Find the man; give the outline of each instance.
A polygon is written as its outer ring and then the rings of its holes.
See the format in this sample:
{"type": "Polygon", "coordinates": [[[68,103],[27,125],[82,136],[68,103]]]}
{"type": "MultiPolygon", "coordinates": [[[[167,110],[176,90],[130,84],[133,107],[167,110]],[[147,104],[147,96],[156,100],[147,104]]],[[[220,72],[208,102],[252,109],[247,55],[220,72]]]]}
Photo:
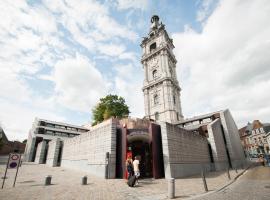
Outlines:
{"type": "Polygon", "coordinates": [[[138,179],[140,175],[139,164],[140,164],[139,161],[139,157],[137,156],[135,156],[135,158],[133,162],[134,176],[135,174],[137,185],[138,183],[138,179]]]}

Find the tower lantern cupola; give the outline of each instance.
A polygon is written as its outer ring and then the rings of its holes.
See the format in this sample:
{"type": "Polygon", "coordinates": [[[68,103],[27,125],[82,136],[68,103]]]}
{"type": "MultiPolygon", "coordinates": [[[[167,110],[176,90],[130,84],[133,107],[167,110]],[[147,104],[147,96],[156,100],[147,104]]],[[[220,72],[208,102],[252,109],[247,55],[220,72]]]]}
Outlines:
{"type": "Polygon", "coordinates": [[[159,17],[157,15],[153,15],[151,19],[151,24],[152,22],[151,27],[151,29],[155,29],[158,28],[159,24],[159,17]]]}

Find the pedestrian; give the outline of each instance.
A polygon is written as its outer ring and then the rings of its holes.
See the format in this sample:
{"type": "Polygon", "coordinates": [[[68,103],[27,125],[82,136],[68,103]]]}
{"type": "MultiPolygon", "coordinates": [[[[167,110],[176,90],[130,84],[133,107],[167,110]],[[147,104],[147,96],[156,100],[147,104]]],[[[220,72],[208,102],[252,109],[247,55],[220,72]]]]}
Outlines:
{"type": "Polygon", "coordinates": [[[127,179],[128,178],[129,180],[130,177],[134,175],[133,164],[132,165],[133,162],[131,157],[128,157],[126,161],[126,168],[128,175],[127,179]]]}
{"type": "Polygon", "coordinates": [[[259,162],[263,165],[261,166],[265,166],[265,161],[263,155],[260,155],[259,160],[259,162]]]}
{"type": "Polygon", "coordinates": [[[140,164],[139,160],[139,156],[135,156],[135,161],[134,159],[133,164],[134,174],[136,178],[136,183],[139,184],[138,180],[140,175],[139,164],[140,164]]]}

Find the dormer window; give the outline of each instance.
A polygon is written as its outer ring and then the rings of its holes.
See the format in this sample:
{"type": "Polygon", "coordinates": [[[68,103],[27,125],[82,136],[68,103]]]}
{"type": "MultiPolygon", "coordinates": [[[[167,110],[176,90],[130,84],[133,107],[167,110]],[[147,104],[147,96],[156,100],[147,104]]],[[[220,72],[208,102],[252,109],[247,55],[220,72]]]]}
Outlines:
{"type": "Polygon", "coordinates": [[[157,74],[157,70],[155,70],[152,72],[153,78],[154,79],[156,79],[158,75],[157,74]]]}
{"type": "Polygon", "coordinates": [[[156,48],[156,43],[154,43],[150,45],[150,52],[154,51],[156,48]]]}

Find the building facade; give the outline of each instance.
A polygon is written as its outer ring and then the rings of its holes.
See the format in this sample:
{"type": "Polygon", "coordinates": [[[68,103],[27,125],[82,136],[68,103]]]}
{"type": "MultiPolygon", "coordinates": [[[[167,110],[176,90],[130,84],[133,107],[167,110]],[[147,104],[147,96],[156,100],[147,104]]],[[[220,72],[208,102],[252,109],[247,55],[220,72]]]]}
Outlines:
{"type": "Polygon", "coordinates": [[[79,135],[88,131],[89,129],[86,128],[81,126],[77,126],[60,122],[50,121],[51,120],[40,119],[36,118],[29,133],[27,142],[24,156],[24,160],[30,162],[45,163],[46,161],[47,154],[48,150],[48,145],[49,141],[54,140],[58,138],[62,140],[61,141],[66,139],[67,138],[71,138],[79,135]]]}
{"type": "Polygon", "coordinates": [[[0,127],[0,156],[8,155],[10,153],[24,153],[25,147],[25,143],[24,143],[17,141],[9,141],[2,127],[0,127]]]}
{"type": "Polygon", "coordinates": [[[182,111],[181,107],[180,94],[181,89],[178,82],[176,74],[176,65],[177,61],[173,53],[173,47],[174,49],[173,40],[169,36],[165,29],[165,25],[159,22],[159,17],[155,15],[151,18],[151,27],[148,36],[144,38],[141,44],[142,49],[143,53],[141,61],[143,65],[145,76],[143,87],[144,99],[145,112],[145,116],[149,119],[153,119],[159,121],[165,121],[171,123],[177,122],[183,119],[182,111]]]}
{"type": "Polygon", "coordinates": [[[245,126],[240,129],[239,128],[239,133],[241,140],[242,145],[244,149],[246,157],[252,158],[256,158],[261,154],[268,154],[269,152],[269,144],[267,138],[268,134],[270,131],[270,123],[262,123],[258,120],[255,120],[251,123],[249,123],[245,126]]]}
{"type": "Polygon", "coordinates": [[[163,24],[159,22],[159,17],[155,15],[151,19],[151,27],[148,36],[143,39],[141,46],[143,50],[142,60],[145,76],[143,87],[146,116],[142,119],[109,119],[87,130],[81,127],[52,122],[47,120],[36,120],[29,135],[29,142],[26,153],[28,161],[35,161],[39,163],[45,163],[51,166],[62,166],[88,172],[100,177],[111,178],[126,178],[126,158],[139,156],[141,177],[168,178],[172,177],[177,178],[200,173],[203,167],[206,171],[222,170],[228,167],[239,167],[245,164],[244,152],[241,145],[237,127],[229,110],[223,110],[185,120],[182,114],[180,96],[180,89],[176,74],[176,60],[172,51],[174,46],[163,24]]]}

